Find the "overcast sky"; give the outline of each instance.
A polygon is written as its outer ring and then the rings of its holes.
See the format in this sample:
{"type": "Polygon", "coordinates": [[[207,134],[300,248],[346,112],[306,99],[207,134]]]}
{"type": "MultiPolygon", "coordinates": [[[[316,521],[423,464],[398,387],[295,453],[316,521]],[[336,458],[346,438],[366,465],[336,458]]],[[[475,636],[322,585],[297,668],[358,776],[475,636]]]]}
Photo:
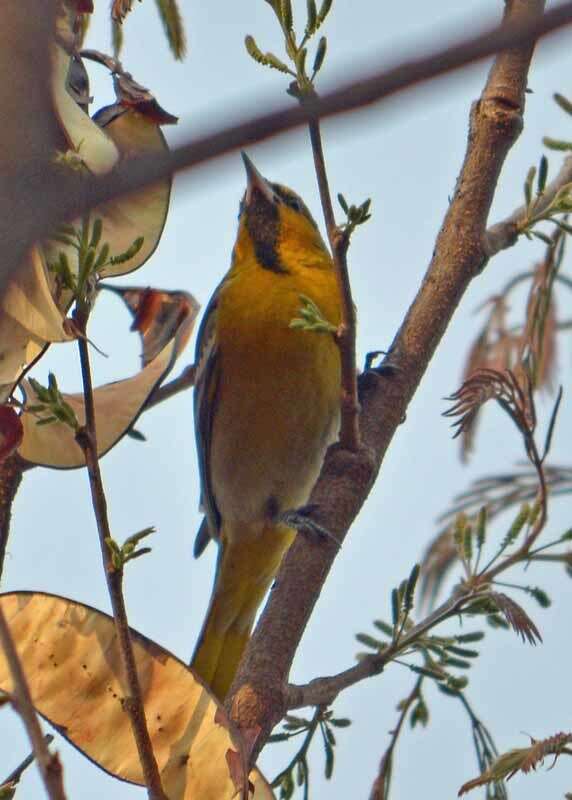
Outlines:
{"type": "MultiPolygon", "coordinates": [[[[526,242],[496,258],[470,288],[390,448],[378,482],[340,552],[296,658],[292,679],[299,682],[342,669],[354,663],[356,631],[371,630],[371,619],[390,616],[389,593],[407,575],[436,530],[435,518],[474,477],[509,470],[522,455],[518,436],[495,409],[486,410],[473,461],[462,469],[443,411],[443,398],[458,386],[466,351],[481,322],[474,310],[513,274],[541,257],[542,246],[526,242]]],[[[331,186],[354,202],[371,196],[373,219],[352,240],[350,265],[359,318],[359,355],[389,346],[422,278],[465,151],[469,104],[478,97],[488,65],[482,64],[398,97],[372,109],[326,123],[324,141],[331,186]]],[[[200,521],[191,396],[188,392],[144,415],[139,425],[148,443],[122,442],[102,462],[114,538],[119,540],[151,524],[157,527],[152,554],[128,566],[126,592],[131,625],[187,660],[209,599],[216,548],[195,562],[191,546],[200,521]]],[[[259,97],[283,102],[287,79],[254,63],[244,51],[244,35],[253,34],[261,48],[282,55],[277,23],[264,0],[235,3],[184,3],[190,54],[182,64],[174,62],[165,44],[152,0],[135,5],[125,27],[124,65],[180,120],[178,128],[164,131],[172,144],[214,127],[220,122],[260,110],[259,97]]],[[[547,587],[556,603],[546,612],[524,602],[543,633],[544,644],[531,649],[510,633],[487,634],[481,658],[473,669],[468,696],[502,751],[569,727],[569,709],[562,697],[570,669],[569,614],[572,584],[561,569],[543,570],[533,567],[523,581],[547,587]]],[[[3,588],[57,592],[108,611],[109,607],[85,473],[36,469],[26,476],[16,504],[3,588]]],[[[165,234],[154,257],[126,282],[191,291],[204,306],[228,266],[245,179],[237,153],[176,180],[165,234]]],[[[336,0],[325,28],[329,47],[322,78],[327,85],[360,69],[422,53],[497,20],[503,4],[495,0],[385,2],[336,0]]],[[[345,692],[334,705],[336,715],[351,717],[354,726],[339,733],[333,782],[325,784],[320,743],[312,752],[312,798],[366,798],[396,717],[395,704],[410,691],[416,676],[394,664],[383,675],[345,692]]],[[[468,722],[458,704],[427,687],[431,719],[428,730],[405,731],[394,764],[394,800],[416,797],[454,798],[460,784],[477,774],[468,722]]],[[[496,221],[521,203],[525,171],[540,158],[543,134],[572,139],[572,122],[552,103],[552,92],[571,93],[572,56],[567,33],[550,38],[539,47],[530,78],[525,129],[505,166],[490,220],[496,221]]],[[[296,132],[248,150],[263,175],[298,190],[320,221],[318,194],[306,132],[296,132]]],[[[118,299],[106,295],[97,306],[91,336],[110,359],[93,356],[98,383],[124,376],[138,368],[138,340],[118,299]]],[[[143,798],[144,791],[112,780],[60,741],[69,800],[143,798]]],[[[560,797],[570,788],[564,761],[551,772],[513,779],[510,788],[515,798],[560,797]]],[[[34,372],[42,380],[52,368],[64,390],[79,390],[79,367],[74,346],[55,346],[34,372]]],[[[8,773],[29,750],[19,722],[3,710],[2,773],[8,773]]],[[[552,462],[568,463],[571,432],[570,395],[565,391],[552,462]]],[[[100,3],[87,45],[109,51],[108,3],[100,3]]],[[[272,745],[263,754],[261,767],[270,779],[288,762],[288,745],[272,745]]],[[[94,110],[112,100],[111,82],[102,67],[92,68],[94,110]]],[[[552,506],[547,534],[556,536],[570,526],[569,503],[556,500],[552,506]]],[[[29,771],[17,793],[19,800],[34,800],[43,795],[34,769],[29,771]]],[[[568,385],[571,350],[564,345],[558,357],[568,385]]],[[[296,4],[298,30],[304,26],[304,2],[296,4]]],[[[507,526],[505,518],[494,530],[499,539],[507,526]]],[[[559,155],[549,156],[553,172],[559,167],[559,155]]],[[[180,364],[192,362],[192,344],[180,364]]]]}

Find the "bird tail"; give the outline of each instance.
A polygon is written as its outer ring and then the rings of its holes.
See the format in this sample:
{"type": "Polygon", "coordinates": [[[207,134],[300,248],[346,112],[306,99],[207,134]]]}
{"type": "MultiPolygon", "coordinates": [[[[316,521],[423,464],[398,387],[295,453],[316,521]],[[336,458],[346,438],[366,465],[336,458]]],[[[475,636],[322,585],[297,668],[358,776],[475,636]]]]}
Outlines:
{"type": "Polygon", "coordinates": [[[190,666],[205,682],[219,699],[223,700],[231,684],[249,637],[259,607],[280,566],[283,557],[294,537],[294,531],[284,525],[268,524],[261,529],[258,525],[256,530],[241,529],[233,535],[229,535],[224,526],[221,532],[220,549],[214,585],[209,607],[190,666]]]}

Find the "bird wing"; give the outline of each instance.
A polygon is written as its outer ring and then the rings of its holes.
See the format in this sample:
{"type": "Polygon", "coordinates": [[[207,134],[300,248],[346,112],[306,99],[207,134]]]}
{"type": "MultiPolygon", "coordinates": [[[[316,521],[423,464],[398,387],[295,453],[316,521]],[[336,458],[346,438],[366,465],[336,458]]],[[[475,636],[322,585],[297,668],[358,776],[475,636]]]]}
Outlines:
{"type": "Polygon", "coordinates": [[[217,538],[220,530],[221,520],[212,489],[210,478],[210,454],[213,422],[220,375],[219,357],[217,353],[216,324],[219,288],[217,288],[207,307],[199,329],[196,348],[195,361],[197,368],[195,379],[194,404],[195,434],[198,454],[201,495],[200,505],[205,514],[205,518],[198,531],[194,548],[195,558],[201,554],[211,538],[217,538]]]}

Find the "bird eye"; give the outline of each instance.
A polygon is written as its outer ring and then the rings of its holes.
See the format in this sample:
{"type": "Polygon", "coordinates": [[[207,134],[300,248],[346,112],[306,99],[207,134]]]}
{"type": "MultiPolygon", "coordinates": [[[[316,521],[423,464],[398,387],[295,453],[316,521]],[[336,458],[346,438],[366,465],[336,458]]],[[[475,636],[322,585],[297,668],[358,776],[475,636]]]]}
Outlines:
{"type": "Polygon", "coordinates": [[[300,202],[297,198],[293,197],[288,199],[288,205],[294,210],[298,212],[302,211],[301,210],[301,204],[300,202]]]}

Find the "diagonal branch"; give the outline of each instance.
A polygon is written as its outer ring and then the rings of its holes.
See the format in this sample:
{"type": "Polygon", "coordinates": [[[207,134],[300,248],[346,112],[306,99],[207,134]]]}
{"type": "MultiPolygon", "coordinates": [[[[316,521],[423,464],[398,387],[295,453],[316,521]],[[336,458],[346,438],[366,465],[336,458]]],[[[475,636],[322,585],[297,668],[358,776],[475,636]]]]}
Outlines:
{"type": "MultiPolygon", "coordinates": [[[[321,474],[310,499],[318,523],[342,540],[366,499],[388,447],[470,281],[484,268],[487,258],[483,243],[490,206],[504,161],[522,128],[526,83],[534,46],[528,44],[503,52],[495,59],[480,99],[472,107],[467,150],[455,192],[438,237],[434,254],[423,282],[391,347],[391,362],[399,367],[391,378],[370,372],[360,380],[360,430],[366,450],[354,454],[335,446],[327,454],[321,474]]],[[[288,552],[259,623],[247,649],[226,703],[234,720],[241,727],[261,730],[253,753],[258,754],[273,726],[282,718],[285,708],[284,690],[294,654],[338,550],[332,543],[299,536],[288,552]]],[[[543,0],[507,0],[505,17],[510,24],[530,27],[544,10],[543,0]]]]}
{"type": "MultiPolygon", "coordinates": [[[[438,48],[427,56],[408,59],[388,69],[379,69],[344,84],[304,107],[285,106],[266,114],[231,123],[223,128],[208,133],[168,153],[130,159],[108,175],[81,179],[58,170],[49,159],[18,162],[21,169],[10,179],[5,177],[0,199],[0,209],[6,208],[6,215],[0,215],[0,219],[12,220],[14,224],[3,224],[0,233],[0,246],[7,266],[0,271],[0,288],[25,251],[26,244],[46,238],[57,224],[76,217],[117,196],[139,189],[171,174],[200,164],[306,124],[313,118],[321,118],[358,109],[372,104],[406,89],[488,57],[508,47],[526,47],[538,38],[572,23],[572,0],[568,0],[542,16],[511,20],[509,24],[490,28],[450,46],[438,48]]],[[[274,105],[273,99],[259,98],[257,107],[268,108],[274,105]]]]}

